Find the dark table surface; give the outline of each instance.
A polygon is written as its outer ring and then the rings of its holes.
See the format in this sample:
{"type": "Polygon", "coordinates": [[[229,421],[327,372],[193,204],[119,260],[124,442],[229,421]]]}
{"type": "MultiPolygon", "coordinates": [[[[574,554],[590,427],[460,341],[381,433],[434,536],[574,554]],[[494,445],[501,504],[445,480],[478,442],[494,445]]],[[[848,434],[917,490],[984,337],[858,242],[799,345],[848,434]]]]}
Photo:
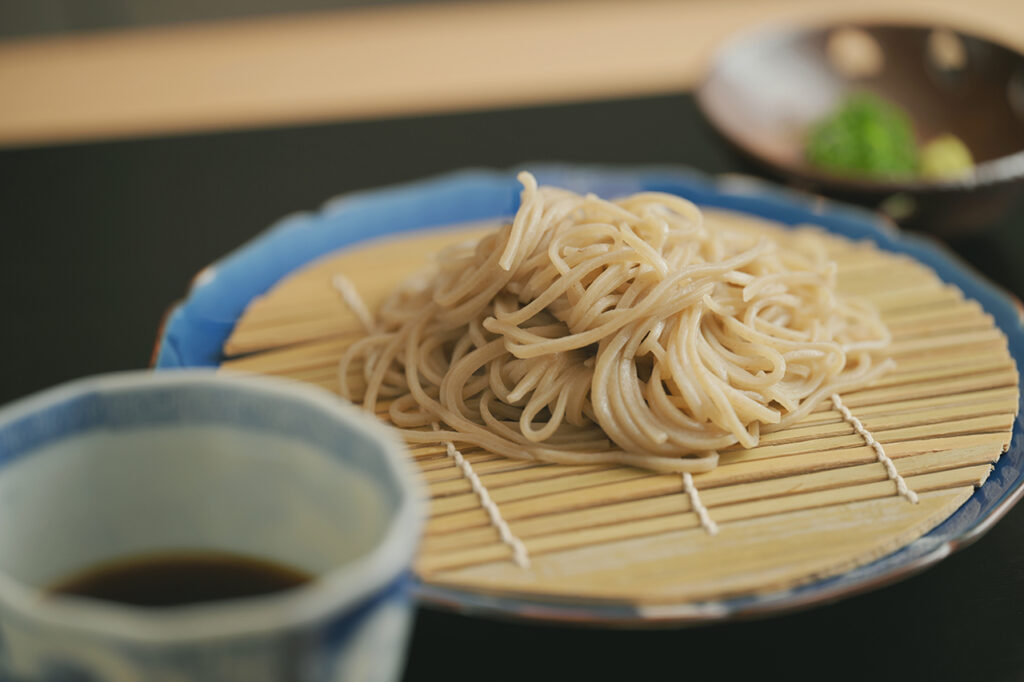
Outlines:
{"type": "MultiPolygon", "coordinates": [[[[0,404],[77,376],[147,366],[161,318],[198,270],[289,212],[314,208],[335,194],[470,166],[501,167],[537,160],[624,164],[681,163],[712,173],[746,170],[742,162],[706,129],[688,94],[528,109],[195,136],[0,151],[0,279],[4,311],[0,323],[0,404]]],[[[683,629],[640,631],[585,629],[484,620],[420,609],[406,667],[406,680],[635,679],[683,678],[702,672],[726,679],[977,680],[1024,680],[1024,506],[1013,510],[980,541],[921,574],[883,589],[799,613],[753,621],[683,629]]],[[[1024,297],[1024,200],[985,234],[953,241],[949,245],[990,278],[1024,297]]]]}

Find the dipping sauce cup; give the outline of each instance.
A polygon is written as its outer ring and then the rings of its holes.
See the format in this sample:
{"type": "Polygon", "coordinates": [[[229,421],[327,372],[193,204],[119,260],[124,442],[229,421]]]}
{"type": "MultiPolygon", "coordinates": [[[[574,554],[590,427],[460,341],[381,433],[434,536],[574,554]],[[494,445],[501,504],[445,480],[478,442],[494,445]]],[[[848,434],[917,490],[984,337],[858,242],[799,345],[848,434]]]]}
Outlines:
{"type": "Polygon", "coordinates": [[[323,390],[283,380],[189,371],[136,372],[85,379],[37,394],[0,409],[0,679],[113,682],[255,682],[388,681],[401,675],[411,618],[410,569],[422,528],[422,495],[403,446],[382,424],[323,390]],[[310,575],[308,582],[273,594],[156,608],[53,593],[51,586],[76,572],[119,559],[179,552],[218,552],[275,562],[310,575]]]}

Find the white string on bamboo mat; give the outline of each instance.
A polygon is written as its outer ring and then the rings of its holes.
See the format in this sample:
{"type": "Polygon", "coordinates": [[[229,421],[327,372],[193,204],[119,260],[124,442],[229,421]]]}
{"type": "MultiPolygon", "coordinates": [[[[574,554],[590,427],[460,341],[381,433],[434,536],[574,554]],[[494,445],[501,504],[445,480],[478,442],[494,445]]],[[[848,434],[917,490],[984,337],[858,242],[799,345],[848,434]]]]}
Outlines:
{"type": "Polygon", "coordinates": [[[859,419],[854,415],[842,401],[839,395],[835,393],[830,397],[833,405],[847,423],[851,425],[854,429],[875,452],[878,461],[884,465],[889,479],[893,480],[896,484],[898,493],[910,502],[916,504],[919,500],[917,493],[910,489],[903,477],[898,472],[893,461],[885,452],[883,447],[863,425],[859,419]]]}
{"type": "MultiPolygon", "coordinates": [[[[473,469],[471,465],[455,447],[451,441],[445,441],[447,455],[453,459],[465,478],[469,481],[472,491],[477,495],[493,526],[497,531],[502,542],[511,547],[514,562],[524,569],[529,568],[530,562],[527,550],[521,539],[514,535],[490,496],[485,486],[473,469]]],[[[374,327],[373,319],[360,294],[352,282],[340,273],[336,273],[332,279],[332,284],[342,297],[344,301],[358,318],[367,331],[372,331],[374,327]]],[[[436,421],[433,425],[434,430],[440,430],[436,421]]]]}
{"type": "Polygon", "coordinates": [[[710,535],[714,535],[718,533],[719,529],[717,524],[711,519],[708,511],[700,499],[698,491],[690,472],[683,472],[682,477],[683,479],[684,489],[690,500],[692,508],[697,515],[703,529],[710,535]]]}
{"type": "Polygon", "coordinates": [[[335,273],[331,281],[333,286],[367,331],[373,331],[374,327],[374,323],[373,318],[358,291],[352,282],[346,277],[339,273],[335,273]]]}
{"type": "MultiPolygon", "coordinates": [[[[488,515],[491,524],[497,531],[502,542],[511,547],[514,562],[522,568],[528,569],[530,565],[530,559],[524,543],[511,530],[508,524],[502,516],[498,507],[491,498],[486,487],[473,469],[470,463],[454,445],[451,441],[445,441],[447,455],[453,459],[465,478],[469,481],[472,490],[479,498],[481,505],[488,515]]],[[[439,426],[436,422],[432,425],[435,430],[439,430],[439,426]]]]}

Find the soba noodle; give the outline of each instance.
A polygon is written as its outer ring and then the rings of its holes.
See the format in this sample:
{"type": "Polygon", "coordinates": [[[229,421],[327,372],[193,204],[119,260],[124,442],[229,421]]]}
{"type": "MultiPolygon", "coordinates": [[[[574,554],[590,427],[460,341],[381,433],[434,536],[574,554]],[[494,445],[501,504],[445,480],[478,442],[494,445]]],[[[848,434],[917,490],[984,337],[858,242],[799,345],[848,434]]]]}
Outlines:
{"type": "Polygon", "coordinates": [[[522,203],[513,221],[475,243],[460,244],[440,252],[434,270],[404,282],[378,310],[370,333],[350,346],[340,362],[341,394],[373,411],[381,400],[390,400],[389,417],[410,442],[459,442],[508,456],[571,464],[615,462],[668,471],[704,471],[717,465],[717,450],[735,445],[754,447],[762,432],[782,428],[801,419],[831,394],[869,383],[888,366],[877,357],[891,337],[874,308],[836,293],[836,266],[827,258],[822,238],[811,230],[753,229],[739,224],[707,225],[695,205],[672,194],[642,193],[614,201],[538,185],[531,174],[521,173],[522,203]],[[357,388],[351,375],[363,375],[357,388]]]}

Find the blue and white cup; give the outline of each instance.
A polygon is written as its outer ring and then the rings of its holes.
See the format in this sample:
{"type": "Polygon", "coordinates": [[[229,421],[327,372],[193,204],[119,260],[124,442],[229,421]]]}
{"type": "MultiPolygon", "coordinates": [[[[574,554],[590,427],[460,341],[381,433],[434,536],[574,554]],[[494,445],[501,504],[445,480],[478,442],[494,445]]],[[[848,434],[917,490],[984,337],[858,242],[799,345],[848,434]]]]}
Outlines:
{"type": "Polygon", "coordinates": [[[293,382],[191,371],[125,373],[77,381],[10,404],[0,414],[0,679],[24,681],[156,682],[387,681],[400,676],[411,622],[410,569],[422,528],[422,497],[402,444],[382,425],[327,392],[293,382]],[[46,588],[56,581],[112,559],[183,550],[229,552],[292,566],[315,576],[313,580],[293,589],[259,597],[154,609],[49,593],[46,588]]]}

